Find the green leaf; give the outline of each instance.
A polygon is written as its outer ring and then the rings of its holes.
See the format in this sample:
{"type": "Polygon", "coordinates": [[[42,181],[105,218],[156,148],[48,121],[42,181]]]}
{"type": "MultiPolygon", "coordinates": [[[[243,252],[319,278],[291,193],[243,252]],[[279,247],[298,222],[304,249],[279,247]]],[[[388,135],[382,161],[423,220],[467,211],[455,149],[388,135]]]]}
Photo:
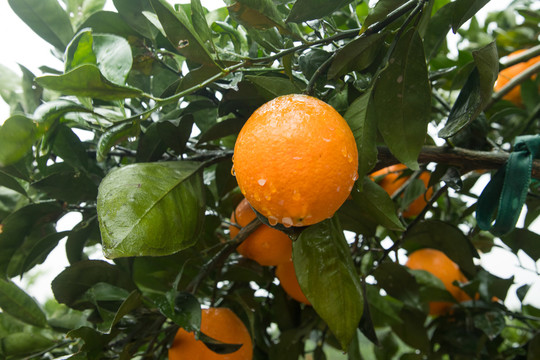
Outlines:
{"type": "Polygon", "coordinates": [[[85,170],[88,168],[89,158],[85,147],[77,135],[73,131],[72,129],[64,125],[60,125],[56,130],[53,141],[53,150],[54,154],[60,157],[66,163],[75,169],[80,170],[85,170]]]}
{"type": "Polygon", "coordinates": [[[368,67],[373,61],[380,49],[379,45],[386,35],[383,31],[366,37],[360,37],[348,43],[338,50],[328,70],[328,78],[333,79],[340,77],[355,70],[360,71],[368,67]]]}
{"type": "Polygon", "coordinates": [[[431,102],[431,91],[421,38],[414,29],[409,29],[398,41],[395,48],[390,57],[388,66],[382,71],[375,84],[373,97],[378,128],[386,144],[394,156],[408,167],[414,170],[419,170],[417,159],[425,140],[427,129],[427,125],[430,120],[431,102]]]}
{"type": "Polygon", "coordinates": [[[333,218],[308,227],[304,230],[293,244],[293,259],[298,280],[302,290],[321,318],[325,321],[345,351],[355,334],[363,312],[363,298],[360,281],[353,262],[347,242],[337,218],[333,218]]]}
{"type": "Polygon", "coordinates": [[[294,4],[289,15],[286,20],[286,22],[294,22],[299,23],[310,20],[322,18],[331,14],[335,11],[350,3],[353,0],[336,0],[332,1],[322,0],[297,0],[294,4]]]}
{"type": "Polygon", "coordinates": [[[108,284],[132,292],[135,288],[129,276],[125,273],[117,266],[108,263],[104,261],[94,260],[80,261],[68,267],[63,271],[52,281],[51,286],[56,300],[74,309],[83,310],[95,306],[85,298],[86,292],[97,284],[102,283],[108,284]]]}
{"type": "Polygon", "coordinates": [[[43,104],[36,109],[33,116],[35,120],[37,128],[39,134],[43,134],[55,125],[63,115],[72,112],[78,112],[91,113],[92,111],[79,104],[68,100],[60,99],[58,100],[54,100],[43,104]]]}
{"type": "Polygon", "coordinates": [[[163,121],[157,123],[157,129],[160,136],[168,147],[174,150],[177,154],[181,154],[184,150],[193,128],[194,118],[192,114],[188,114],[183,116],[178,115],[178,119],[163,119],[163,121]]]}
{"type": "Polygon", "coordinates": [[[122,86],[115,84],[110,81],[102,74],[97,66],[89,64],[84,64],[62,75],[49,75],[36,78],[36,82],[41,86],[48,89],[57,91],[67,95],[71,95],[96,98],[104,100],[118,100],[127,98],[138,97],[142,95],[142,91],[132,87],[122,86]]]}
{"type": "Polygon", "coordinates": [[[389,230],[404,231],[405,228],[399,219],[396,214],[396,209],[394,203],[384,189],[377,184],[368,177],[364,177],[362,183],[362,188],[361,191],[358,185],[354,187],[351,193],[352,199],[356,206],[359,216],[370,219],[376,223],[389,229],[389,230]]]}
{"type": "Polygon", "coordinates": [[[79,29],[90,28],[96,33],[107,34],[113,34],[124,38],[137,37],[139,34],[132,29],[119,13],[107,11],[99,11],[93,14],[80,25],[79,29]]]}
{"type": "Polygon", "coordinates": [[[123,86],[131,69],[133,60],[130,46],[127,40],[119,36],[108,34],[93,34],[93,50],[96,55],[96,64],[105,78],[112,82],[123,86]]]}
{"type": "Polygon", "coordinates": [[[202,134],[197,143],[198,145],[207,142],[225,137],[230,135],[237,134],[241,129],[245,123],[244,119],[236,118],[230,118],[219,122],[212,126],[207,131],[202,134]]]}
{"type": "Polygon", "coordinates": [[[407,0],[381,0],[376,3],[374,8],[370,11],[363,24],[362,23],[362,28],[361,33],[365,31],[369,26],[375,23],[383,20],[387,18],[388,14],[389,14],[394,10],[405,3],[407,0]]]}
{"type": "Polygon", "coordinates": [[[444,128],[439,131],[438,136],[443,138],[447,138],[452,136],[468,125],[479,115],[490,100],[493,90],[493,86],[497,78],[498,70],[498,57],[495,42],[492,42],[483,48],[473,52],[475,67],[467,80],[451,110],[444,128]]]}
{"type": "MultiPolygon", "coordinates": [[[[63,232],[53,232],[50,234],[46,235],[37,241],[33,246],[30,252],[24,258],[24,262],[21,262],[20,270],[20,274],[25,273],[36,265],[42,263],[56,246],[58,245],[59,241],[63,238],[70,232],[65,231],[63,232]]],[[[10,267],[12,267],[13,261],[10,263],[10,267]]]]}
{"type": "Polygon", "coordinates": [[[151,11],[153,10],[148,0],[112,0],[119,14],[126,23],[130,25],[133,29],[143,36],[150,39],[154,39],[159,31],[143,14],[143,11],[151,11]]]}
{"type": "Polygon", "coordinates": [[[522,250],[536,262],[540,259],[540,236],[538,233],[531,231],[527,229],[516,228],[511,232],[500,239],[511,248],[515,255],[520,250],[522,250]]]}
{"type": "Polygon", "coordinates": [[[123,141],[126,141],[129,137],[138,136],[140,131],[140,123],[137,121],[133,121],[131,122],[124,122],[120,124],[114,125],[109,128],[103,133],[98,142],[97,147],[96,159],[98,162],[102,162],[106,160],[108,154],[113,146],[123,141]]]}
{"type": "Polygon", "coordinates": [[[68,236],[65,247],[67,258],[70,264],[87,259],[83,252],[86,243],[94,236],[99,239],[99,228],[97,218],[95,215],[87,219],[84,219],[75,226],[68,236]]]}
{"type": "Polygon", "coordinates": [[[0,96],[4,99],[7,104],[13,105],[11,100],[21,89],[22,84],[20,76],[5,65],[0,64],[0,96]]]}
{"type": "Polygon", "coordinates": [[[37,234],[44,232],[64,211],[58,202],[43,202],[41,203],[33,203],[25,206],[12,213],[2,221],[3,227],[0,236],[0,274],[5,274],[14,254],[24,245],[27,240],[31,242],[37,234]]]}
{"type": "Polygon", "coordinates": [[[35,33],[60,50],[64,50],[71,39],[73,35],[73,30],[68,15],[61,7],[57,0],[8,0],[9,4],[13,10],[35,33]]]}
{"type": "Polygon", "coordinates": [[[248,75],[244,77],[256,86],[258,91],[265,99],[270,100],[276,97],[283,95],[299,93],[301,90],[297,84],[293,83],[290,79],[281,77],[261,76],[256,76],[248,75]]]}
{"type": "Polygon", "coordinates": [[[455,34],[459,28],[472,17],[483,7],[490,1],[488,0],[456,0],[453,5],[452,29],[455,34]]]}
{"type": "Polygon", "coordinates": [[[69,203],[76,204],[85,201],[95,201],[97,194],[97,186],[85,173],[73,170],[71,171],[66,171],[56,172],[37,181],[31,184],[32,187],[41,191],[48,195],[51,198],[61,200],[69,203]]]}
{"type": "Polygon", "coordinates": [[[192,11],[191,17],[194,29],[196,32],[204,42],[207,42],[213,45],[212,34],[205,17],[205,10],[202,5],[200,0],[191,0],[191,13],[192,11]]]}
{"type": "Polygon", "coordinates": [[[149,0],[156,13],[170,42],[179,53],[188,59],[201,64],[205,64],[214,63],[211,55],[204,45],[203,42],[193,27],[187,15],[180,6],[176,12],[165,0],[149,0]]]}
{"type": "Polygon", "coordinates": [[[281,33],[287,33],[288,31],[287,27],[283,21],[281,14],[275,5],[271,0],[239,0],[227,7],[230,16],[236,21],[244,26],[249,30],[255,29],[264,30],[269,29],[273,27],[277,27],[281,33]]]}
{"type": "Polygon", "coordinates": [[[25,196],[25,197],[29,197],[26,191],[19,181],[14,177],[0,170],[0,186],[2,186],[17,192],[25,196]]]}
{"type": "Polygon", "coordinates": [[[179,292],[172,290],[163,295],[157,294],[152,296],[152,299],[162,314],[184,329],[189,332],[195,332],[200,331],[201,315],[201,306],[198,300],[191,293],[185,292],[179,292]]]}
{"type": "Polygon", "coordinates": [[[420,300],[419,287],[413,275],[402,265],[388,261],[385,261],[378,265],[373,274],[377,281],[378,285],[382,288],[391,296],[402,301],[411,308],[423,309],[420,300]]]}
{"type": "Polygon", "coordinates": [[[107,0],[67,0],[67,6],[66,10],[71,17],[73,22],[74,26],[78,25],[87,18],[96,12],[102,10],[107,0]]]}
{"type": "Polygon", "coordinates": [[[19,66],[23,74],[22,81],[23,99],[24,109],[26,113],[33,113],[40,104],[42,100],[43,89],[35,84],[34,80],[35,76],[30,70],[23,66],[19,64],[19,66]]]}
{"type": "Polygon", "coordinates": [[[67,47],[65,54],[65,67],[64,71],[67,72],[83,64],[90,64],[97,65],[96,55],[93,50],[93,41],[94,41],[91,30],[87,30],[77,33],[67,47]]]}
{"type": "Polygon", "coordinates": [[[128,256],[159,255],[171,254],[194,244],[201,229],[204,218],[205,203],[200,164],[185,162],[164,162],[160,163],[142,163],[125,166],[108,174],[100,185],[97,202],[97,208],[103,242],[103,249],[105,256],[112,258],[128,256]]]}
{"type": "Polygon", "coordinates": [[[19,160],[30,151],[36,139],[36,128],[33,121],[22,115],[14,115],[6,120],[0,128],[0,150],[0,167],[2,167],[16,163],[19,160]]]}
{"type": "Polygon", "coordinates": [[[372,92],[370,89],[363,94],[351,103],[344,116],[352,131],[355,138],[358,152],[358,161],[359,165],[358,172],[360,178],[366,175],[374,166],[377,160],[377,146],[376,148],[377,132],[375,120],[372,111],[368,111],[372,92]]]}
{"type": "Polygon", "coordinates": [[[47,321],[44,313],[35,300],[11,281],[4,279],[0,279],[0,307],[3,312],[7,313],[21,321],[28,324],[40,327],[46,327],[47,321]]]}
{"type": "Polygon", "coordinates": [[[476,269],[473,262],[473,257],[478,257],[477,253],[469,239],[463,234],[459,228],[439,220],[427,220],[418,223],[409,230],[404,239],[403,247],[411,252],[421,248],[431,248],[439,250],[445,253],[448,257],[459,265],[460,269],[466,273],[471,275],[476,273],[476,269]]]}
{"type": "Polygon", "coordinates": [[[473,319],[475,327],[485,333],[492,342],[505,328],[506,326],[506,321],[504,316],[502,312],[498,311],[486,311],[488,312],[483,312],[474,316],[473,319]]]}
{"type": "Polygon", "coordinates": [[[24,359],[33,358],[32,355],[36,355],[54,346],[56,342],[40,334],[27,332],[18,332],[16,333],[12,333],[0,339],[0,355],[6,359],[24,359]]]}

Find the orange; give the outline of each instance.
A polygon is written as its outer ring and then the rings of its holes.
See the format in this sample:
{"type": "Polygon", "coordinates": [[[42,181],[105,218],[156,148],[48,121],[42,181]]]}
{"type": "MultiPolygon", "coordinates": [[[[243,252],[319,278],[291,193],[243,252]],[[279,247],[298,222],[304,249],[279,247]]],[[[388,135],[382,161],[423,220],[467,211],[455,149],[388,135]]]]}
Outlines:
{"type": "MultiPolygon", "coordinates": [[[[472,299],[462,290],[453,284],[454,280],[463,283],[468,281],[461,271],[456,263],[455,263],[442,252],[434,249],[425,248],[414,252],[410,254],[406,266],[411,269],[427,271],[441,280],[446,288],[458,302],[466,301],[472,299]]],[[[429,306],[431,315],[439,315],[448,313],[453,305],[453,302],[430,302],[429,306]]]]}
{"type": "MultiPolygon", "coordinates": [[[[369,176],[374,180],[378,180],[378,184],[391,196],[407,181],[408,177],[400,175],[408,168],[402,164],[399,164],[384,168],[373,173],[369,176]],[[379,180],[377,177],[385,176],[379,180]]],[[[407,218],[417,216],[423,209],[427,203],[426,199],[428,199],[433,195],[433,190],[430,186],[427,190],[425,194],[420,196],[412,202],[409,206],[403,213],[403,217],[407,218]]],[[[426,188],[427,188],[429,182],[430,176],[429,172],[423,172],[419,175],[418,179],[422,180],[426,188]]]]}
{"type": "MultiPolygon", "coordinates": [[[[257,262],[261,265],[272,266],[291,261],[292,251],[292,241],[287,235],[280,231],[263,224],[256,229],[253,233],[238,246],[237,251],[242,255],[257,262]]],[[[257,217],[246,199],[243,199],[236,208],[231,217],[231,222],[244,227],[257,217]]],[[[238,227],[232,225],[229,227],[230,233],[230,237],[233,238],[237,235],[239,231],[238,227]]]]}
{"type": "Polygon", "coordinates": [[[252,346],[252,341],[249,332],[241,320],[229,308],[210,308],[202,310],[201,327],[201,332],[215,339],[228,344],[243,344],[236,352],[225,354],[218,354],[208,349],[203,342],[195,339],[194,333],[187,332],[183,329],[179,329],[169,350],[169,360],[251,360],[253,351],[252,346]]]}
{"type": "Polygon", "coordinates": [[[292,261],[288,262],[277,265],[276,270],[276,274],[284,291],[291,297],[297,301],[309,305],[311,305],[309,301],[304,294],[301,289],[297,279],[295,270],[294,265],[292,261]]]}
{"type": "Polygon", "coordinates": [[[266,103],[256,110],[247,121],[238,135],[234,150],[233,167],[240,189],[254,209],[266,217],[271,225],[280,223],[287,227],[292,226],[307,226],[331,217],[347,199],[358,176],[358,153],[353,133],[341,115],[329,105],[313,97],[293,94],[278,97],[266,103]]]}
{"type": "MultiPolygon", "coordinates": [[[[522,62],[506,68],[500,71],[496,82],[494,88],[495,91],[498,91],[505,85],[513,78],[531,66],[540,61],[540,55],[525,62],[522,62]]],[[[518,106],[522,106],[521,91],[521,86],[516,86],[502,98],[509,101],[518,106]]],[[[513,57],[527,50],[526,49],[522,49],[512,53],[508,55],[509,58],[513,57]]]]}

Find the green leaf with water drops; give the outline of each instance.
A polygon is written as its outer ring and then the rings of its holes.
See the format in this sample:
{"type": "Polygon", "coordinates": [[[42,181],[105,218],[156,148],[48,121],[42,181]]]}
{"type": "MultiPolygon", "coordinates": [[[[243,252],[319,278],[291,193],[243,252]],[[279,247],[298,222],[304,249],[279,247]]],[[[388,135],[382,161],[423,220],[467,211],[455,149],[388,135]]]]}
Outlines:
{"type": "Polygon", "coordinates": [[[141,163],[129,165],[110,172],[100,184],[97,201],[97,208],[104,253],[108,258],[131,256],[155,256],[171,254],[195,244],[204,219],[205,197],[200,164],[186,161],[177,162],[141,163]]]}
{"type": "Polygon", "coordinates": [[[363,312],[363,298],[360,281],[351,256],[350,250],[337,217],[307,227],[293,243],[293,262],[300,287],[319,315],[327,324],[329,328],[336,337],[344,350],[347,348],[355,333],[363,312]]]}
{"type": "Polygon", "coordinates": [[[425,140],[427,129],[427,125],[430,120],[431,102],[431,91],[422,41],[416,30],[410,29],[399,39],[389,59],[387,67],[381,72],[374,85],[374,103],[377,120],[378,128],[386,144],[394,156],[408,167],[414,170],[419,170],[417,159],[425,140]]]}

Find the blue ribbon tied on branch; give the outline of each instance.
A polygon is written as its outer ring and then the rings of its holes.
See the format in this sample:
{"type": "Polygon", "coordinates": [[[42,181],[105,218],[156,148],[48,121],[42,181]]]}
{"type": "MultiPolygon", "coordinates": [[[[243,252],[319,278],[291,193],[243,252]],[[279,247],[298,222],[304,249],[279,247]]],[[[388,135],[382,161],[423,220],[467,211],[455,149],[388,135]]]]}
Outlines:
{"type": "Polygon", "coordinates": [[[519,217],[522,208],[525,202],[531,178],[531,174],[533,159],[537,158],[540,154],[540,135],[517,136],[513,151],[510,155],[508,161],[495,174],[482,192],[477,202],[476,217],[478,226],[483,230],[489,230],[493,235],[500,236],[506,234],[514,229],[519,217]],[[496,211],[496,218],[493,224],[493,216],[496,211]]]}

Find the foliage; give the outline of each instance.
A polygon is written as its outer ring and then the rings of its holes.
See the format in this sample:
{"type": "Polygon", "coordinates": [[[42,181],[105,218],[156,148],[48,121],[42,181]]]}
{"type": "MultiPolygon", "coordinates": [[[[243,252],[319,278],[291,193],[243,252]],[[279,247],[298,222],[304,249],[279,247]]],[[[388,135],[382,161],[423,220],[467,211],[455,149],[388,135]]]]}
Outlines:
{"type": "MultiPolygon", "coordinates": [[[[208,11],[199,0],[173,5],[164,0],[113,0],[116,11],[103,11],[104,0],[8,0],[11,7],[28,26],[51,45],[53,53],[64,61],[64,69],[42,68],[38,75],[21,66],[22,77],[0,65],[0,94],[12,109],[0,130],[0,355],[7,359],[163,359],[178,327],[199,332],[201,306],[225,306],[234,310],[252,333],[255,359],[337,358],[362,359],[540,359],[540,309],[526,304],[513,311],[491,297],[504,300],[513,281],[492,275],[474,263],[480,252],[489,252],[498,238],[478,228],[474,216],[476,195],[470,192],[480,175],[474,169],[495,169],[487,154],[509,152],[516,136],[538,134],[539,105],[538,80],[528,80],[522,85],[523,108],[506,101],[492,101],[492,89],[504,54],[538,45],[540,14],[531,0],[515,0],[503,11],[489,14],[483,23],[474,16],[488,0],[380,0],[371,8],[367,1],[273,0],[228,0],[226,7],[208,11]],[[264,267],[233,252],[248,230],[228,241],[229,216],[242,197],[231,172],[233,142],[243,124],[256,108],[276,96],[303,92],[323,99],[345,116],[358,142],[360,178],[351,196],[332,219],[291,233],[299,283],[313,306],[302,305],[286,296],[275,280],[273,267],[264,267]],[[427,166],[420,160],[426,147],[444,138],[447,145],[470,149],[471,158],[449,160],[443,155],[430,165],[434,196],[415,219],[403,219],[400,211],[423,191],[413,180],[391,198],[367,173],[398,162],[407,164],[411,181],[427,166]],[[470,281],[462,287],[474,300],[457,304],[451,316],[428,317],[428,302],[449,297],[436,278],[410,271],[396,257],[422,247],[438,248],[457,263],[470,281]],[[12,281],[43,262],[64,237],[69,265],[51,283],[55,299],[40,305],[12,281]],[[81,213],[81,221],[70,231],[58,232],[54,224],[69,212],[81,213]],[[458,34],[457,50],[446,40],[450,30],[458,34]],[[380,158],[386,148],[394,155],[390,160],[380,158]],[[109,259],[95,253],[96,244],[109,259]]],[[[540,212],[538,181],[533,180],[528,192],[525,225],[499,238],[514,254],[520,250],[535,261],[540,258],[539,237],[530,227],[540,212]]],[[[198,334],[214,351],[229,352],[235,348],[198,334]]],[[[522,302],[529,285],[516,290],[522,302]]]]}

